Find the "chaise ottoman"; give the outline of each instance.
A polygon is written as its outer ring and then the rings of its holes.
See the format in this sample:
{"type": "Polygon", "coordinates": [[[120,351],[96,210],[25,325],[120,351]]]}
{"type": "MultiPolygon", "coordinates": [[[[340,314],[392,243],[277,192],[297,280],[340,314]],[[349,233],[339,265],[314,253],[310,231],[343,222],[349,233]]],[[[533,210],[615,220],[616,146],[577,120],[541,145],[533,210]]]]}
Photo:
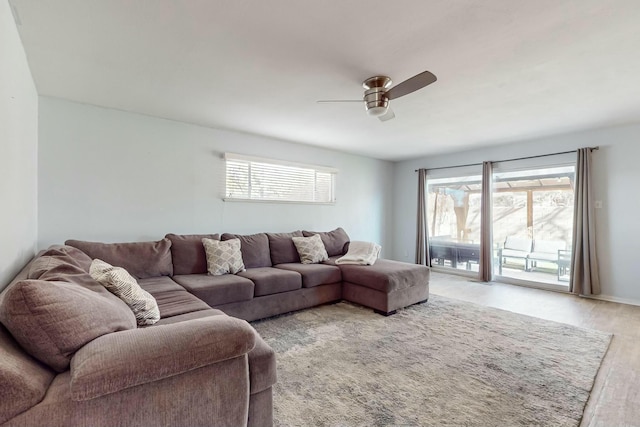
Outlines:
{"type": "Polygon", "coordinates": [[[387,316],[395,313],[399,309],[417,303],[425,302],[429,295],[429,283],[430,269],[425,266],[383,259],[378,259],[374,265],[352,265],[344,264],[340,265],[343,283],[343,299],[372,308],[377,312],[387,316]]]}

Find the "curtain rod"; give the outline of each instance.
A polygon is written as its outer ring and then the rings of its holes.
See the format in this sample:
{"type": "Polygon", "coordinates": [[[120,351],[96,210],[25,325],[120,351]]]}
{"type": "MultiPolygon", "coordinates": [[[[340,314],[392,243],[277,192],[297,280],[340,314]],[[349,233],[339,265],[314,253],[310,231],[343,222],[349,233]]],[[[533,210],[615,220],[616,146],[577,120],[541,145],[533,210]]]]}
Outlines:
{"type": "MultiPolygon", "coordinates": [[[[496,161],[497,162],[502,162],[523,160],[537,158],[552,156],[565,154],[576,153],[578,150],[571,150],[573,151],[568,151],[556,153],[552,153],[532,156],[523,157],[496,161]]],[[[450,166],[430,168],[426,168],[429,170],[435,170],[464,167],[475,166],[483,165],[480,163],[474,163],[470,164],[450,166]]],[[[599,150],[599,146],[594,147],[588,147],[591,151],[595,150],[599,150]]],[[[415,172],[419,172],[416,169],[415,172]]]]}

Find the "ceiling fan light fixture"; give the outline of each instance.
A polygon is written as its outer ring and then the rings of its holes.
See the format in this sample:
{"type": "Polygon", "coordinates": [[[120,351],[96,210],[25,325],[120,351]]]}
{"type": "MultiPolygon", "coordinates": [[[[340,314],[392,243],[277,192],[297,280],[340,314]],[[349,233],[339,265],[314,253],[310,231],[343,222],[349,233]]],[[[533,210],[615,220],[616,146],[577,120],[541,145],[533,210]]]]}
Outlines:
{"type": "MultiPolygon", "coordinates": [[[[376,117],[384,115],[387,112],[389,103],[386,94],[386,88],[379,86],[375,86],[366,90],[364,95],[365,107],[368,115],[376,117]]],[[[367,85],[369,81],[365,81],[363,85],[367,85]]]]}
{"type": "Polygon", "coordinates": [[[388,106],[373,106],[375,107],[368,108],[367,111],[368,115],[376,117],[381,116],[387,113],[388,109],[388,106]]]}

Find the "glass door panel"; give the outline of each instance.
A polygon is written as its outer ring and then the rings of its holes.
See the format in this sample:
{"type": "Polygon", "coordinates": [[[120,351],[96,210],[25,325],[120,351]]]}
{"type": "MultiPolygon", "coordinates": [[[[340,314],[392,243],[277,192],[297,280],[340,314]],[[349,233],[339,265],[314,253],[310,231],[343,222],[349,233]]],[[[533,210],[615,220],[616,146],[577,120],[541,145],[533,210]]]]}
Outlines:
{"type": "Polygon", "coordinates": [[[570,257],[573,223],[574,176],[575,166],[564,166],[523,170],[511,172],[495,172],[493,176],[493,228],[494,250],[494,273],[499,276],[525,282],[533,282],[563,287],[567,287],[570,273],[567,261],[570,257]]]}
{"type": "Polygon", "coordinates": [[[429,246],[432,266],[474,272],[478,272],[479,262],[480,236],[480,227],[481,175],[472,175],[449,178],[427,179],[427,212],[429,231],[429,246]]]}

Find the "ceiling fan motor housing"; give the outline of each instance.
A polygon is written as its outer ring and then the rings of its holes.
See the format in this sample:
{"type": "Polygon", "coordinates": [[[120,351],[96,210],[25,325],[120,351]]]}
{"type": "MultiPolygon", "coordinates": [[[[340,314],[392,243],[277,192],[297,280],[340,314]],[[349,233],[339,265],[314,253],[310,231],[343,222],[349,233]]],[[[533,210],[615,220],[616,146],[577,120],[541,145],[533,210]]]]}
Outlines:
{"type": "Polygon", "coordinates": [[[366,111],[369,115],[376,116],[384,115],[388,111],[389,100],[386,95],[387,90],[391,86],[392,81],[389,77],[383,76],[376,76],[368,79],[363,82],[363,86],[365,89],[364,98],[366,111]]]}

